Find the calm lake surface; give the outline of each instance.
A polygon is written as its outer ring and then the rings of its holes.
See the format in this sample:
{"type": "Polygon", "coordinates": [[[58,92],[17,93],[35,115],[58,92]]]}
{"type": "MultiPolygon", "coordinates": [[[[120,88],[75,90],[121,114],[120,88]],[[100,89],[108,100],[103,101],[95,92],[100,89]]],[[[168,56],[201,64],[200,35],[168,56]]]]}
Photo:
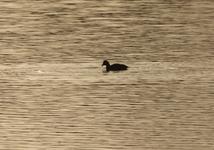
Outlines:
{"type": "Polygon", "coordinates": [[[0,149],[5,150],[131,150],[214,150],[214,0],[101,0],[48,0],[21,0],[17,1],[3,0],[0,3],[0,149]],[[126,71],[104,73],[101,65],[104,59],[108,59],[112,63],[123,63],[131,67],[126,71]]]}

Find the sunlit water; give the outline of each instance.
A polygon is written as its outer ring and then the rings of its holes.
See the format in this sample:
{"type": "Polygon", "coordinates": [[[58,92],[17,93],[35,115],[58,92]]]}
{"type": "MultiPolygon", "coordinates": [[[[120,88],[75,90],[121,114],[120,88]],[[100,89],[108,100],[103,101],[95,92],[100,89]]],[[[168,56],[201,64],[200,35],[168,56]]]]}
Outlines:
{"type": "Polygon", "coordinates": [[[172,0],[114,0],[110,1],[86,0],[73,0],[29,1],[25,0],[15,1],[6,0],[0,2],[0,122],[0,149],[11,149],[15,150],[34,149],[44,150],[48,149],[79,150],[214,150],[214,56],[214,0],[196,0],[192,1],[172,0]],[[107,59],[112,63],[123,63],[129,66],[128,71],[106,73],[101,66],[103,59],[107,59]]]}

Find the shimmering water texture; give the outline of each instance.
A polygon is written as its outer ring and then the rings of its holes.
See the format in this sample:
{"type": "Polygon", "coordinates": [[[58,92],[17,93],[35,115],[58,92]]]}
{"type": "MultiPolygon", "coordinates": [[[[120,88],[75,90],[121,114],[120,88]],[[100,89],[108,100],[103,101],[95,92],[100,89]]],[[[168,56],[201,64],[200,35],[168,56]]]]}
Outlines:
{"type": "Polygon", "coordinates": [[[214,144],[214,29],[214,0],[90,0],[30,0],[20,0],[16,1],[8,0],[1,0],[0,5],[0,149],[5,150],[148,150],[214,150],[214,144]],[[128,70],[119,72],[103,72],[102,63],[107,59],[111,64],[118,63],[129,65],[128,70]]]}

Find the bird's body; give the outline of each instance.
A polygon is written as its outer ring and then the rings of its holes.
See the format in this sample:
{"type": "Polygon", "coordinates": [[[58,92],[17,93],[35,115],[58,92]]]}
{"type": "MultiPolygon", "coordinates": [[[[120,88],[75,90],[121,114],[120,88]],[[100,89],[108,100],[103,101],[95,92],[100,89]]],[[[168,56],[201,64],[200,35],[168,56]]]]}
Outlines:
{"type": "Polygon", "coordinates": [[[127,66],[123,64],[114,64],[110,65],[110,63],[106,60],[104,60],[102,66],[106,66],[106,70],[107,72],[110,71],[118,71],[127,70],[128,66],[127,66]]]}

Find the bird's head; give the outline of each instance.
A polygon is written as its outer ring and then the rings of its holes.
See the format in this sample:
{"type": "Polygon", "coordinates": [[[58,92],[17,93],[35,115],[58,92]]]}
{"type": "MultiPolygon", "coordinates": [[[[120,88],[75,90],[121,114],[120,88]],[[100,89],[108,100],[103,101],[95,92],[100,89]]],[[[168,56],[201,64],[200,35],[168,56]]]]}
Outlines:
{"type": "Polygon", "coordinates": [[[102,66],[106,66],[104,65],[109,66],[110,65],[108,61],[106,60],[104,60],[102,66]]]}

